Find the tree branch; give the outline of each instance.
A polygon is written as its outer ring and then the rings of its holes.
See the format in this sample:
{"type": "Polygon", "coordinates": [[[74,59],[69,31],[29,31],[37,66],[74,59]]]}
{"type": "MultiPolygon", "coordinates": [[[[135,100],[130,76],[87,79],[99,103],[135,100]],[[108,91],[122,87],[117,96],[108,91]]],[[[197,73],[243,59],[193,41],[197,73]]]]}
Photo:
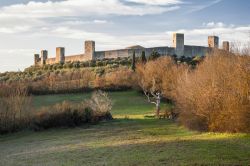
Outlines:
{"type": "Polygon", "coordinates": [[[153,104],[157,104],[157,103],[150,100],[150,96],[148,95],[146,91],[144,91],[144,93],[147,97],[148,98],[148,102],[152,103],[153,104]]]}

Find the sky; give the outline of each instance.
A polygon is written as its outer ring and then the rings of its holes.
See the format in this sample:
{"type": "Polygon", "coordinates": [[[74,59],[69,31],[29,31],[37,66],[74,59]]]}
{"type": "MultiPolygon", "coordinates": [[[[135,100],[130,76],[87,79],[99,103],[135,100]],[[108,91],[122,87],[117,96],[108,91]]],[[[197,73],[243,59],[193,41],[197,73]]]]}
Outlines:
{"type": "Polygon", "coordinates": [[[226,40],[232,42],[246,43],[250,41],[250,0],[48,0],[0,0],[0,72],[11,71],[20,71],[34,64],[34,53],[40,53],[40,50],[45,49],[49,51],[49,57],[55,57],[55,47],[65,47],[66,51],[66,55],[79,54],[84,52],[84,40],[94,40],[96,43],[96,50],[105,50],[123,48],[133,45],[140,45],[145,47],[164,46],[172,46],[172,33],[177,32],[185,34],[185,45],[194,45],[207,46],[207,36],[212,35],[216,35],[220,37],[220,42],[226,40]]]}

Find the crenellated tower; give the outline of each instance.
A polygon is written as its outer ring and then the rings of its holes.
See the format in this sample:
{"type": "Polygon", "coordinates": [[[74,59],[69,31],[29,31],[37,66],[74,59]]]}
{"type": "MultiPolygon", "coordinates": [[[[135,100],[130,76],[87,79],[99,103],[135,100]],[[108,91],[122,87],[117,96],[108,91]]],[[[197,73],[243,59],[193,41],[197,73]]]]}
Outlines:
{"type": "Polygon", "coordinates": [[[41,53],[41,65],[47,64],[46,63],[46,61],[48,57],[48,51],[46,50],[42,50],[41,53]]]}
{"type": "Polygon", "coordinates": [[[40,57],[39,56],[41,55],[37,54],[34,54],[34,64],[35,66],[38,65],[39,61],[40,61],[40,57]]]}
{"type": "Polygon", "coordinates": [[[94,60],[95,58],[95,42],[93,41],[85,41],[85,55],[87,58],[86,59],[90,60],[94,60]]]}
{"type": "Polygon", "coordinates": [[[56,63],[64,63],[65,61],[65,48],[63,47],[57,47],[56,50],[56,63]]]}
{"type": "Polygon", "coordinates": [[[184,34],[178,33],[174,33],[173,36],[173,46],[175,49],[175,54],[179,57],[184,56],[184,34]]]}
{"type": "Polygon", "coordinates": [[[230,51],[229,44],[229,42],[227,41],[223,41],[223,50],[228,51],[230,51]]]}
{"type": "Polygon", "coordinates": [[[214,48],[218,49],[219,47],[219,37],[217,36],[208,36],[208,47],[210,48],[214,48]]]}

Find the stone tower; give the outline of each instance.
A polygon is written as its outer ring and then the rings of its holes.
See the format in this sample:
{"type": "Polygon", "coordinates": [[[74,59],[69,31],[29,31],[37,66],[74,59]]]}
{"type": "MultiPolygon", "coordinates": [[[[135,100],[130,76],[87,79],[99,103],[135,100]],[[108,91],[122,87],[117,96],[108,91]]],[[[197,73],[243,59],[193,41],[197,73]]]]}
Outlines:
{"type": "Polygon", "coordinates": [[[213,48],[219,48],[219,37],[215,36],[208,36],[208,47],[213,48]]]}
{"type": "Polygon", "coordinates": [[[93,41],[85,41],[85,56],[87,60],[94,60],[95,58],[95,42],[93,41]]]}
{"type": "Polygon", "coordinates": [[[65,48],[63,47],[57,47],[56,50],[56,63],[64,63],[65,61],[65,48]]]}
{"type": "Polygon", "coordinates": [[[48,57],[48,51],[46,50],[42,50],[41,53],[41,65],[47,64],[46,63],[46,61],[48,57]]]}
{"type": "Polygon", "coordinates": [[[227,41],[223,41],[223,50],[228,51],[230,50],[229,46],[229,42],[227,41]]]}
{"type": "Polygon", "coordinates": [[[34,54],[34,65],[37,65],[40,60],[39,56],[41,55],[38,54],[34,54]]]}
{"type": "Polygon", "coordinates": [[[184,56],[184,34],[178,33],[174,33],[173,36],[173,46],[175,49],[175,54],[179,57],[184,56]]]}

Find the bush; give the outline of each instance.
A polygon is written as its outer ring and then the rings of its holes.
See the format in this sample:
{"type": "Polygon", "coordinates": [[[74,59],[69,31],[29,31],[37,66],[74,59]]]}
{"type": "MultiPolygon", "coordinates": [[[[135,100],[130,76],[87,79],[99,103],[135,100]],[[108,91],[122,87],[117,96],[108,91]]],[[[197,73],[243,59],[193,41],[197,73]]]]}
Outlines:
{"type": "Polygon", "coordinates": [[[44,108],[36,115],[35,116],[32,127],[35,130],[41,130],[56,127],[73,127],[78,126],[85,123],[91,122],[92,118],[93,110],[87,107],[79,108],[81,107],[75,107],[71,104],[66,102],[61,103],[63,104],[58,104],[54,106],[50,107],[44,108]]]}
{"type": "Polygon", "coordinates": [[[183,65],[176,65],[176,64],[172,58],[168,56],[163,56],[155,60],[151,61],[150,61],[144,64],[145,63],[139,63],[137,66],[137,70],[136,70],[138,81],[139,84],[142,89],[149,91],[151,90],[161,92],[165,98],[173,99],[177,84],[177,79],[181,74],[182,73],[187,70],[187,66],[183,65]]]}
{"type": "Polygon", "coordinates": [[[87,102],[88,106],[94,110],[95,110],[95,113],[101,113],[110,112],[112,108],[112,102],[107,93],[103,92],[99,90],[99,91],[94,92],[90,100],[88,101],[87,102]]]}
{"type": "Polygon", "coordinates": [[[221,132],[250,132],[250,60],[250,56],[235,56],[237,55],[217,51],[206,57],[204,61],[192,72],[186,73],[178,82],[176,100],[179,116],[180,123],[192,129],[221,132]]]}
{"type": "Polygon", "coordinates": [[[149,60],[154,60],[160,57],[160,55],[157,51],[153,50],[153,51],[150,55],[148,59],[149,60]]]}
{"type": "Polygon", "coordinates": [[[32,117],[31,108],[31,97],[28,97],[27,92],[27,88],[20,86],[16,85],[16,86],[1,85],[0,90],[0,134],[5,133],[17,131],[28,126],[29,126],[31,117],[32,117]]]}
{"type": "Polygon", "coordinates": [[[102,120],[111,120],[112,116],[110,112],[112,108],[112,103],[107,94],[103,92],[99,91],[98,92],[94,92],[90,100],[87,101],[80,104],[77,104],[66,102],[61,103],[54,106],[43,108],[39,113],[35,115],[32,126],[33,129],[37,131],[56,127],[73,127],[89,123],[94,123],[98,122],[102,120]]]}

